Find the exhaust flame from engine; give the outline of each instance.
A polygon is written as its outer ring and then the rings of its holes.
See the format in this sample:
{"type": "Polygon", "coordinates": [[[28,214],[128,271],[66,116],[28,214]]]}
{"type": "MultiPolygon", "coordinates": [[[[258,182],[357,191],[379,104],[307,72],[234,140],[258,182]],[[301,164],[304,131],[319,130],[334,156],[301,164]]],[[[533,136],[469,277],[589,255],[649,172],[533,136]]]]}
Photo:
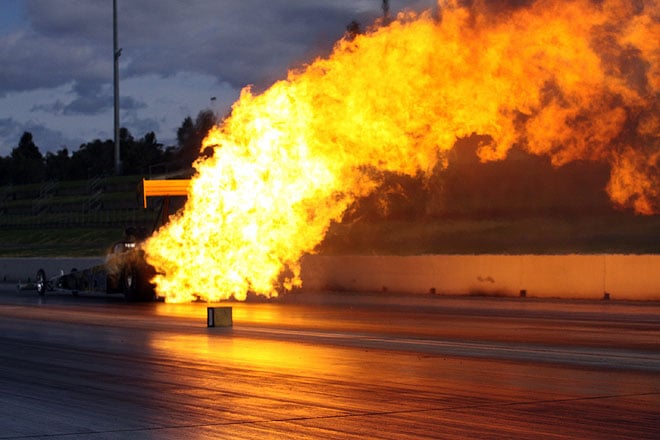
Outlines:
{"type": "Polygon", "coordinates": [[[169,301],[187,301],[199,296],[211,302],[227,298],[244,299],[248,292],[271,296],[300,284],[300,257],[314,250],[333,221],[339,221],[349,204],[374,190],[383,171],[430,174],[438,164],[442,165],[457,139],[475,134],[486,135],[491,140],[477,151],[482,161],[503,159],[513,145],[548,156],[556,166],[575,160],[605,161],[612,167],[607,191],[615,204],[646,214],[660,212],[660,45],[660,11],[657,1],[589,0],[539,0],[526,7],[496,12],[483,1],[476,0],[469,8],[454,1],[440,3],[440,15],[403,13],[385,27],[376,27],[367,33],[338,41],[331,55],[293,72],[259,96],[246,87],[233,107],[232,115],[210,133],[203,145],[213,147],[213,157],[198,160],[186,208],[147,242],[148,261],[161,273],[155,279],[159,292],[169,301]]]}

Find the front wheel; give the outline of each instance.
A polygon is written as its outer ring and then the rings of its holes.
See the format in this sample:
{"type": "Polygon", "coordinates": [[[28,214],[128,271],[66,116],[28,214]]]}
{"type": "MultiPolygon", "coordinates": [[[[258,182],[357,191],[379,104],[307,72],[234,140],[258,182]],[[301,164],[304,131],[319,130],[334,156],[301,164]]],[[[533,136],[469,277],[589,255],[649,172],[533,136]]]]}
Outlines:
{"type": "Polygon", "coordinates": [[[36,284],[37,292],[40,296],[44,296],[46,292],[47,288],[47,281],[45,272],[43,269],[39,269],[37,272],[35,279],[36,280],[36,284]]]}

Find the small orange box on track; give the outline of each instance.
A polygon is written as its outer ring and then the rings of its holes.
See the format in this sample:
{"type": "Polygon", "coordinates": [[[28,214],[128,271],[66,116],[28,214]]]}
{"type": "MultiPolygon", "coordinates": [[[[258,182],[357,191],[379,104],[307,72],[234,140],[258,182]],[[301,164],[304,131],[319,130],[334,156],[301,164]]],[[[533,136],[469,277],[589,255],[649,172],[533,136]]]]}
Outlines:
{"type": "Polygon", "coordinates": [[[208,327],[233,327],[232,312],[232,307],[207,307],[208,319],[208,327]]]}

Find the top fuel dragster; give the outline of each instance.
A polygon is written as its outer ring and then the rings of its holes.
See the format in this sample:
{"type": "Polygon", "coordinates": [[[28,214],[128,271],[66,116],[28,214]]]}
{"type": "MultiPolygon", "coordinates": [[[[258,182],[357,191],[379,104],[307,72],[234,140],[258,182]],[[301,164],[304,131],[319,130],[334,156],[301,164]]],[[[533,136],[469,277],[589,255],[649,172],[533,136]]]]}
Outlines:
{"type": "MultiPolygon", "coordinates": [[[[99,265],[79,271],[74,269],[69,273],[48,278],[44,269],[38,269],[36,276],[36,287],[39,295],[45,295],[48,290],[53,291],[58,290],[71,291],[74,295],[83,291],[88,291],[123,294],[127,301],[150,301],[156,298],[155,287],[150,281],[155,274],[155,269],[146,262],[144,251],[141,247],[141,243],[147,238],[147,233],[143,229],[127,228],[123,241],[115,243],[107,254],[104,264],[99,265]]],[[[163,223],[167,221],[169,210],[169,196],[186,196],[190,180],[183,179],[163,180],[150,180],[142,179],[141,188],[145,209],[147,205],[147,198],[160,196],[165,198],[161,209],[163,223]]]]}

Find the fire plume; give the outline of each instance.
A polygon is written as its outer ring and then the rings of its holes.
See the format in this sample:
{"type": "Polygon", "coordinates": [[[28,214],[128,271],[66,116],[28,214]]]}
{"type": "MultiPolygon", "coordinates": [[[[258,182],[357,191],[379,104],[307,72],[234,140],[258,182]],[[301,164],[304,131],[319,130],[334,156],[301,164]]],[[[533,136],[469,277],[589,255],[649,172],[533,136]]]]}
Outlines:
{"type": "Polygon", "coordinates": [[[159,292],[170,301],[187,301],[197,296],[213,301],[229,298],[244,299],[249,291],[270,297],[300,284],[300,257],[315,250],[332,222],[339,221],[350,203],[376,189],[383,171],[428,175],[444,162],[457,139],[479,133],[489,140],[477,151],[482,161],[503,159],[515,144],[535,154],[546,155],[558,166],[574,160],[603,161],[611,166],[611,178],[606,190],[615,204],[647,214],[660,212],[660,9],[657,1],[589,0],[538,0],[517,8],[497,9],[491,4],[507,3],[475,0],[469,7],[454,1],[440,1],[437,12],[402,13],[385,26],[374,25],[368,32],[338,41],[331,55],[293,72],[258,96],[246,87],[226,120],[211,131],[203,146],[213,148],[213,156],[198,159],[186,206],[146,244],[148,260],[160,273],[155,279],[159,292]]]}

